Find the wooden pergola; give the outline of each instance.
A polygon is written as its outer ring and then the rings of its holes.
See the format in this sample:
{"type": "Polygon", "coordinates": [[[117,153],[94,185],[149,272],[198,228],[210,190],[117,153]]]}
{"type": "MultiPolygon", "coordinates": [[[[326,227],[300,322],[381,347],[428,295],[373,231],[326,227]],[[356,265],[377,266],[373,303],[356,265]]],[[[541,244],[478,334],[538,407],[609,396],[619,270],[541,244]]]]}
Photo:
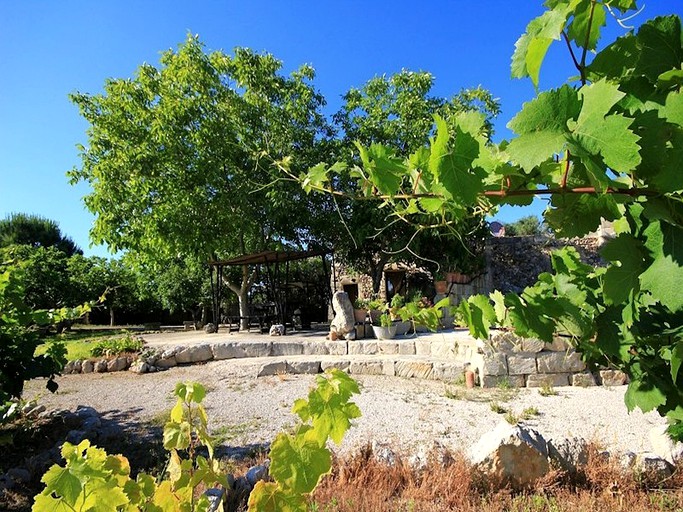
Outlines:
{"type": "Polygon", "coordinates": [[[265,266],[268,278],[267,285],[275,303],[276,321],[286,327],[288,319],[291,313],[288,309],[289,262],[307,259],[320,256],[324,275],[328,286],[328,304],[331,303],[332,291],[330,287],[330,278],[325,259],[326,255],[332,255],[331,269],[334,269],[334,254],[332,250],[326,249],[316,249],[303,251],[278,251],[274,250],[242,255],[229,260],[209,262],[213,303],[213,310],[214,320],[217,330],[220,323],[220,301],[223,289],[223,268],[229,266],[265,266]],[[282,281],[284,267],[284,284],[282,281]]]}

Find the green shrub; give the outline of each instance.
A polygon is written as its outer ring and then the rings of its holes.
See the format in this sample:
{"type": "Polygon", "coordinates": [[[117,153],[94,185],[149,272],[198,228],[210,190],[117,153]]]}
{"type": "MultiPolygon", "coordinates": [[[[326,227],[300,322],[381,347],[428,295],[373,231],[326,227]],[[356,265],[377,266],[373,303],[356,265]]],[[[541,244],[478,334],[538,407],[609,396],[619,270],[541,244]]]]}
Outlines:
{"type": "Polygon", "coordinates": [[[115,338],[101,341],[95,344],[95,345],[90,352],[93,357],[110,356],[118,355],[123,353],[138,352],[143,348],[144,342],[141,340],[134,338],[129,332],[124,338],[115,338]]]}

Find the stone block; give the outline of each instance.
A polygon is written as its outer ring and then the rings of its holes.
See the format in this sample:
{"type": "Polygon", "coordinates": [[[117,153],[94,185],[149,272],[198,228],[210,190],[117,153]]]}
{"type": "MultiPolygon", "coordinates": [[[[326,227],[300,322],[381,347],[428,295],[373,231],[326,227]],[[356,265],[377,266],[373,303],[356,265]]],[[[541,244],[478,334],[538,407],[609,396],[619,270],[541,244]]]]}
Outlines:
{"type": "Polygon", "coordinates": [[[331,368],[336,368],[343,371],[348,371],[350,366],[350,361],[346,360],[339,360],[335,361],[321,361],[321,369],[323,372],[331,368]]]}
{"type": "Polygon", "coordinates": [[[156,365],[160,368],[165,369],[177,366],[177,362],[174,354],[171,356],[166,358],[162,358],[158,360],[156,365]]]}
{"type": "Polygon", "coordinates": [[[567,352],[572,348],[567,338],[558,336],[554,336],[552,343],[545,343],[544,348],[545,351],[563,352],[567,352]]]}
{"type": "Polygon", "coordinates": [[[402,340],[398,342],[398,355],[415,355],[415,343],[412,341],[406,340],[402,340]]]}
{"type": "Polygon", "coordinates": [[[107,360],[101,360],[94,363],[94,372],[99,373],[103,373],[107,372],[108,367],[107,366],[107,360]]]}
{"type": "Polygon", "coordinates": [[[330,355],[348,355],[348,346],[346,341],[339,340],[337,341],[326,341],[325,345],[327,348],[330,355]]]}
{"type": "Polygon", "coordinates": [[[377,341],[359,340],[361,341],[348,341],[348,351],[349,355],[376,355],[378,351],[377,341]]]}
{"type": "Polygon", "coordinates": [[[540,352],[544,349],[545,343],[541,340],[534,338],[521,338],[521,351],[524,352],[536,353],[540,352]]]}
{"type": "Polygon", "coordinates": [[[539,373],[550,373],[579,372],[585,370],[586,366],[582,360],[580,354],[574,351],[566,352],[548,352],[537,354],[537,367],[539,373]]]}
{"type": "Polygon", "coordinates": [[[383,375],[383,365],[382,361],[352,361],[349,367],[350,374],[377,375],[383,375]]]}
{"type": "Polygon", "coordinates": [[[94,365],[93,361],[89,360],[84,360],[82,363],[81,369],[82,373],[92,373],[94,369],[94,365]]]}
{"type": "Polygon", "coordinates": [[[497,387],[503,385],[515,388],[520,388],[525,387],[526,380],[524,375],[493,376],[488,376],[484,375],[482,378],[480,375],[480,383],[482,387],[487,388],[497,387]]]}
{"type": "Polygon", "coordinates": [[[298,342],[291,342],[273,341],[271,347],[270,356],[282,356],[303,355],[303,348],[302,343],[298,342]]]}
{"type": "Polygon", "coordinates": [[[377,340],[377,353],[380,354],[393,355],[398,354],[399,350],[399,342],[387,340],[377,340]]]}
{"type": "Polygon", "coordinates": [[[433,366],[431,362],[396,361],[395,366],[396,377],[427,379],[431,378],[433,370],[433,366]]]}
{"type": "MultiPolygon", "coordinates": [[[[480,371],[481,375],[486,375],[499,376],[508,374],[508,365],[506,356],[502,353],[489,353],[482,356],[483,362],[480,371]]],[[[531,373],[530,371],[525,373],[531,373]]]]}
{"type": "Polygon", "coordinates": [[[525,375],[537,373],[536,362],[536,354],[532,353],[528,354],[519,352],[519,353],[512,354],[507,357],[508,369],[509,375],[525,375]]]}
{"type": "Polygon", "coordinates": [[[599,374],[600,382],[603,386],[618,386],[627,384],[628,380],[627,376],[625,373],[618,370],[600,370],[599,374]]]}
{"type": "Polygon", "coordinates": [[[457,352],[457,346],[455,342],[451,341],[433,341],[431,343],[430,354],[432,357],[445,358],[452,358],[456,356],[457,352]]]}
{"type": "Polygon", "coordinates": [[[304,342],[302,345],[302,355],[327,355],[330,353],[327,344],[323,342],[304,342]]]}
{"type": "Polygon", "coordinates": [[[203,362],[213,359],[213,353],[210,345],[206,344],[199,344],[186,347],[176,353],[176,362],[180,364],[203,362]]]}
{"type": "Polygon", "coordinates": [[[520,352],[522,349],[522,338],[512,332],[502,331],[491,333],[489,344],[488,342],[486,349],[489,351],[509,353],[510,352],[520,352]]]}
{"type": "Polygon", "coordinates": [[[554,387],[559,386],[565,386],[569,385],[570,374],[566,373],[547,373],[543,374],[529,374],[526,380],[526,387],[541,387],[550,386],[554,387]]]}
{"type": "Polygon", "coordinates": [[[128,366],[128,360],[124,357],[118,357],[111,360],[107,363],[107,372],[116,372],[125,370],[128,366]]]}
{"type": "Polygon", "coordinates": [[[220,360],[236,358],[242,358],[247,357],[246,353],[239,343],[235,342],[225,343],[215,344],[211,346],[213,354],[213,358],[216,360],[220,360]]]}
{"type": "Polygon", "coordinates": [[[415,350],[415,354],[419,356],[431,356],[431,341],[416,339],[414,342],[415,350]]]}
{"type": "Polygon", "coordinates": [[[571,375],[571,385],[581,387],[591,387],[596,385],[595,378],[592,373],[588,372],[580,373],[571,375]]]}
{"type": "Polygon", "coordinates": [[[243,342],[239,344],[243,349],[247,357],[266,357],[270,355],[271,349],[271,342],[243,342]]]}
{"type": "Polygon", "coordinates": [[[321,365],[320,361],[287,361],[287,373],[298,374],[316,374],[321,372],[321,365]]]}
{"type": "Polygon", "coordinates": [[[275,375],[284,374],[287,372],[287,365],[286,361],[274,361],[263,364],[260,368],[257,375],[258,377],[267,376],[271,376],[275,375]]]}
{"type": "Polygon", "coordinates": [[[450,381],[454,381],[462,378],[464,373],[464,364],[461,362],[433,362],[433,366],[432,373],[430,378],[435,380],[450,381]]]}
{"type": "Polygon", "coordinates": [[[392,360],[386,360],[382,362],[382,374],[388,376],[392,376],[390,377],[396,376],[395,362],[392,360]]]}

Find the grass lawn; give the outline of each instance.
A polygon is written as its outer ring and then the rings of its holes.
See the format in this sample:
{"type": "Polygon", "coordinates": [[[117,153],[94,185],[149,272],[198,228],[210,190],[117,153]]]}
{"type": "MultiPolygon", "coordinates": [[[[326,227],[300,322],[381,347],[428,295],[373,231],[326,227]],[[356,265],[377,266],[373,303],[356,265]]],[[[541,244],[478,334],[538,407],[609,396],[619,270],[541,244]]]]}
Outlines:
{"type": "Polygon", "coordinates": [[[37,347],[35,355],[39,355],[46,352],[48,343],[56,341],[62,341],[65,345],[67,349],[67,360],[72,361],[78,359],[85,359],[91,357],[90,350],[97,342],[109,339],[121,338],[125,336],[128,331],[124,329],[95,329],[91,328],[85,329],[76,328],[71,331],[57,335],[53,335],[45,337],[42,344],[37,347]]]}

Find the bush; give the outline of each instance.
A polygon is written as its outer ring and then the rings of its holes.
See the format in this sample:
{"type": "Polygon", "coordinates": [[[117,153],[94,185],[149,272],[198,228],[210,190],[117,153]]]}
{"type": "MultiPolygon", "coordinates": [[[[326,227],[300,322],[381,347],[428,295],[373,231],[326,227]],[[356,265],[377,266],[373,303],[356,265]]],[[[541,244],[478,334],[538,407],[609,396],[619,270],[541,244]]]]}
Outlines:
{"type": "Polygon", "coordinates": [[[128,332],[124,338],[114,338],[101,341],[95,344],[95,345],[90,352],[93,357],[110,356],[118,355],[123,353],[138,352],[143,348],[144,343],[142,340],[135,338],[128,332]]]}

